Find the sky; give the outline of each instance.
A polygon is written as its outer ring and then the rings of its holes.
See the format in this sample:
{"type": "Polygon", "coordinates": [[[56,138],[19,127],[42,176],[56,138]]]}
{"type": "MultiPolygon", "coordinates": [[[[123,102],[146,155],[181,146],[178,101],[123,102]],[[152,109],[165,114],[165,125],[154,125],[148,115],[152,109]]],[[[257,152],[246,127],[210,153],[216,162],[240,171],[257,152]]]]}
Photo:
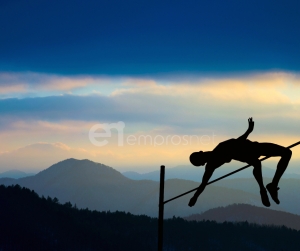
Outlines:
{"type": "MultiPolygon", "coordinates": [[[[15,169],[27,171],[38,171],[66,158],[88,159],[108,165],[121,171],[133,170],[143,172],[159,169],[160,164],[169,167],[187,164],[191,152],[202,150],[211,150],[219,143],[229,138],[236,138],[245,132],[248,126],[247,118],[253,117],[255,128],[249,139],[254,141],[275,143],[286,146],[300,140],[300,32],[299,1],[188,1],[78,1],[74,0],[48,1],[29,1],[0,0],[0,171],[15,169]]],[[[300,163],[300,150],[294,147],[292,164],[300,163]]]]}

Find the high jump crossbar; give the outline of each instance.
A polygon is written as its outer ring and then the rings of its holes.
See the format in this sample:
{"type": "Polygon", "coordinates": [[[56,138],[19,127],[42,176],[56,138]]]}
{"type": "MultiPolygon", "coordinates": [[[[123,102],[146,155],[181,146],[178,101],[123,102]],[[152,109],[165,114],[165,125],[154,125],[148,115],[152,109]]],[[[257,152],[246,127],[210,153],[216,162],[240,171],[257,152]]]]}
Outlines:
{"type": "MultiPolygon", "coordinates": [[[[164,200],[164,190],[165,170],[165,166],[162,165],[160,171],[160,186],[159,203],[159,207],[158,228],[158,251],[162,251],[163,249],[163,222],[164,204],[165,204],[183,196],[197,190],[199,188],[198,187],[181,194],[165,201],[164,200]]],[[[249,164],[245,166],[227,174],[218,178],[207,183],[207,185],[214,183],[222,179],[240,171],[252,166],[252,165],[249,164]]],[[[292,148],[300,144],[300,141],[297,142],[285,148],[292,148]]],[[[270,155],[268,158],[267,156],[258,160],[263,161],[270,158],[270,155]]]]}

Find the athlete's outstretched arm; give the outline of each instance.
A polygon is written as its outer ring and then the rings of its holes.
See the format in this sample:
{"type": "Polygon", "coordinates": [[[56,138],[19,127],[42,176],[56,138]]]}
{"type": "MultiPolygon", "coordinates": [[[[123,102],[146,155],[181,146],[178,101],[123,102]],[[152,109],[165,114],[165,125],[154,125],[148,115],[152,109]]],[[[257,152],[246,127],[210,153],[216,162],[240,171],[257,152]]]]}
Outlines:
{"type": "Polygon", "coordinates": [[[249,135],[253,130],[254,126],[254,120],[253,122],[252,117],[248,119],[248,128],[246,132],[237,139],[239,139],[246,140],[249,135]]]}
{"type": "Polygon", "coordinates": [[[190,200],[189,204],[187,204],[191,207],[194,206],[197,200],[197,199],[204,190],[215,169],[216,168],[213,168],[207,164],[206,167],[202,180],[202,182],[198,188],[194,195],[190,200]]]}

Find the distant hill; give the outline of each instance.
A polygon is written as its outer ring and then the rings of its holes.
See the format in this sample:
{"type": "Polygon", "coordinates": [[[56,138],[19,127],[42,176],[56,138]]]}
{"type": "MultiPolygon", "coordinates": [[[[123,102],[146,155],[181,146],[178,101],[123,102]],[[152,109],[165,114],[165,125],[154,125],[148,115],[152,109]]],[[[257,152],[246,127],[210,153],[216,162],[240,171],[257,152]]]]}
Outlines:
{"type": "MultiPolygon", "coordinates": [[[[280,190],[278,191],[278,195],[280,202],[280,206],[283,210],[291,213],[300,215],[300,203],[298,203],[300,200],[300,183],[299,179],[288,179],[282,178],[279,184],[280,190]]],[[[221,187],[235,189],[253,194],[259,193],[257,189],[258,186],[254,178],[247,179],[232,179],[234,180],[224,179],[219,181],[215,184],[221,187]]],[[[269,178],[264,178],[264,185],[268,184],[272,180],[269,178]]],[[[274,203],[269,195],[271,204],[275,204],[274,203]]],[[[273,208],[277,210],[279,209],[273,208]]]]}
{"type": "MultiPolygon", "coordinates": [[[[87,160],[67,159],[51,166],[45,170],[33,176],[19,179],[0,179],[0,184],[8,185],[17,184],[34,190],[41,196],[57,197],[60,202],[64,203],[69,201],[73,204],[80,208],[88,208],[94,210],[105,211],[103,210],[117,211],[115,210],[130,212],[134,214],[143,214],[156,217],[158,213],[159,182],[147,180],[132,180],[125,177],[119,172],[110,167],[87,160]]],[[[251,193],[241,190],[210,185],[201,196],[195,206],[191,208],[187,205],[192,194],[180,198],[165,205],[165,217],[180,216],[187,216],[193,214],[202,212],[212,208],[229,205],[235,203],[245,203],[255,205],[261,205],[260,197],[257,189],[256,193],[251,193]]],[[[199,183],[191,181],[175,179],[165,181],[165,200],[197,187],[199,183]]],[[[275,209],[280,210],[280,207],[274,206],[275,209]]]]}
{"type": "Polygon", "coordinates": [[[209,220],[218,222],[222,223],[226,221],[227,222],[239,222],[244,221],[261,225],[268,225],[285,226],[293,229],[300,230],[300,216],[286,212],[278,211],[256,206],[244,204],[235,204],[227,206],[211,209],[201,214],[195,214],[185,218],[186,220],[193,221],[193,220],[198,221],[209,220]]]}
{"type": "Polygon", "coordinates": [[[46,196],[57,197],[62,202],[70,201],[77,204],[78,207],[83,208],[89,207],[90,209],[107,210],[127,210],[134,207],[136,203],[144,193],[149,193],[151,190],[156,189],[157,183],[150,181],[143,182],[137,181],[132,181],[125,177],[120,173],[112,168],[104,165],[87,160],[68,159],[64,161],[59,162],[31,177],[22,178],[17,180],[8,179],[4,180],[0,179],[0,183],[7,185],[12,184],[17,184],[35,190],[38,194],[46,196]],[[142,195],[139,188],[143,183],[143,190],[142,195]],[[131,196],[134,191],[135,196],[131,196]]]}
{"type": "MultiPolygon", "coordinates": [[[[182,179],[200,182],[202,178],[204,171],[204,166],[197,167],[190,165],[182,165],[176,167],[170,168],[166,168],[165,177],[167,179],[182,179]]],[[[160,170],[156,170],[158,171],[154,171],[142,174],[137,172],[131,171],[121,173],[128,178],[135,180],[150,180],[159,181],[160,170]]],[[[229,164],[227,164],[215,170],[215,171],[211,179],[215,179],[234,171],[246,165],[242,163],[236,162],[232,162],[229,164]]],[[[252,172],[253,168],[249,167],[249,168],[242,171],[234,174],[226,179],[247,178],[253,178],[252,172]]],[[[267,167],[263,165],[262,170],[263,176],[267,178],[271,178],[275,175],[275,170],[267,167]]],[[[288,170],[284,173],[283,178],[287,178],[300,179],[300,175],[292,172],[288,170]]]]}
{"type": "MultiPolygon", "coordinates": [[[[1,203],[0,212],[1,216],[0,227],[0,250],[11,251],[17,250],[22,251],[34,250],[51,251],[78,251],[82,250],[97,251],[157,251],[157,219],[144,216],[135,216],[131,214],[122,212],[101,212],[84,209],[80,210],[70,203],[60,204],[56,198],[40,198],[34,191],[17,186],[11,187],[0,186],[0,199],[1,203]]],[[[175,217],[164,221],[164,250],[184,251],[213,250],[231,251],[280,250],[299,251],[300,232],[283,227],[264,227],[244,222],[234,223],[219,223],[207,221],[203,222],[191,222],[175,217]]]]}
{"type": "Polygon", "coordinates": [[[18,170],[11,170],[4,172],[0,173],[0,178],[12,178],[16,179],[25,177],[34,175],[34,173],[28,173],[18,170]]]}

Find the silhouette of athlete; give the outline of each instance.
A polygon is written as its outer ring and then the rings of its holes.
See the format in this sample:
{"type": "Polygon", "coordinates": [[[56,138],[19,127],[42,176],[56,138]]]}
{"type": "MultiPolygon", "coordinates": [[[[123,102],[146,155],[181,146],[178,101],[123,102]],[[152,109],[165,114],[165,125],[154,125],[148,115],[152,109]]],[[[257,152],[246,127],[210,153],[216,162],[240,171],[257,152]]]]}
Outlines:
{"type": "Polygon", "coordinates": [[[254,167],[253,174],[260,188],[261,199],[264,206],[269,207],[270,204],[266,188],[274,201],[278,204],[281,202],[278,199],[278,191],[279,189],[278,184],[280,179],[287,167],[290,159],[292,155],[292,151],[289,149],[279,145],[271,143],[263,143],[253,142],[247,139],[248,135],[253,131],[254,125],[254,121],[249,117],[248,122],[249,126],[247,131],[243,135],[236,139],[230,139],[217,145],[214,150],[205,152],[201,151],[192,153],[190,156],[190,162],[195,166],[203,166],[206,162],[205,171],[202,180],[202,182],[188,204],[191,207],[195,205],[197,199],[204,190],[215,169],[221,166],[225,163],[229,163],[232,159],[247,163],[254,167]],[[270,157],[280,156],[281,158],[278,163],[276,172],[271,183],[264,187],[261,169],[261,163],[259,159],[260,156],[272,156],[270,157]]]}

